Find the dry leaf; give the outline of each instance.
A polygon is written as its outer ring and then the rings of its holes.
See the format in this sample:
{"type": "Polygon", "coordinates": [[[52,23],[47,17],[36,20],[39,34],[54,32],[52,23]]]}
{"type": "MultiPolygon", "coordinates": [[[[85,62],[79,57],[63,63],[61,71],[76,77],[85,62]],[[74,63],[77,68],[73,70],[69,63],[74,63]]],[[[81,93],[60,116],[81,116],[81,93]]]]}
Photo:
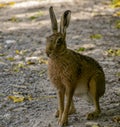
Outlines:
{"type": "Polygon", "coordinates": [[[15,3],[16,2],[12,1],[7,4],[11,6],[15,5],[15,3]]]}
{"type": "Polygon", "coordinates": [[[8,6],[12,6],[16,3],[12,1],[10,2],[4,3],[0,3],[0,8],[3,8],[8,6]]]}
{"type": "Polygon", "coordinates": [[[7,97],[15,103],[19,102],[23,102],[25,98],[23,97],[25,96],[19,95],[15,95],[13,96],[9,96],[7,97]]]}
{"type": "Polygon", "coordinates": [[[19,50],[15,50],[15,53],[19,55],[20,53],[20,51],[19,50]]]}
{"type": "Polygon", "coordinates": [[[6,7],[6,4],[4,3],[0,3],[0,8],[6,7]]]}
{"type": "Polygon", "coordinates": [[[117,75],[116,76],[120,77],[120,72],[119,72],[115,74],[117,75]]]}
{"type": "Polygon", "coordinates": [[[119,11],[115,13],[114,12],[114,16],[118,16],[119,18],[120,14],[120,11],[119,11]]]}
{"type": "Polygon", "coordinates": [[[15,64],[12,68],[13,71],[15,72],[19,72],[21,70],[19,69],[25,68],[25,64],[23,63],[17,63],[19,64],[15,64]]]}
{"type": "Polygon", "coordinates": [[[20,69],[16,66],[14,66],[12,70],[15,72],[20,72],[20,69]]]}
{"type": "MultiPolygon", "coordinates": [[[[17,103],[18,102],[20,103],[21,102],[25,101],[25,100],[28,100],[30,101],[33,100],[33,99],[31,95],[24,95],[24,93],[21,93],[21,92],[15,92],[15,91],[13,91],[13,95],[10,96],[8,96],[9,99],[12,100],[14,103],[17,103]],[[23,95],[22,94],[23,94],[23,95]],[[23,95],[24,95],[24,96],[23,95]]],[[[19,87],[19,88],[23,88],[23,87],[19,87]]],[[[16,86],[15,86],[16,87],[16,86]]]]}
{"type": "Polygon", "coordinates": [[[12,61],[16,60],[13,58],[15,57],[8,57],[7,60],[12,61]]]}
{"type": "Polygon", "coordinates": [[[120,7],[120,0],[112,0],[112,4],[111,7],[115,8],[120,7]]]}
{"type": "Polygon", "coordinates": [[[39,74],[41,78],[43,75],[46,71],[47,70],[45,70],[41,70],[39,74]]]}
{"type": "Polygon", "coordinates": [[[27,100],[32,101],[33,99],[31,95],[28,95],[26,98],[27,100]]]}
{"type": "MultiPolygon", "coordinates": [[[[15,95],[18,95],[22,93],[20,92],[13,91],[14,96],[15,95]]],[[[12,84],[12,86],[13,86],[13,85],[12,84]]],[[[15,88],[15,85],[14,86],[15,88]]]]}
{"type": "Polygon", "coordinates": [[[0,57],[5,56],[5,54],[1,54],[0,52],[0,57]]]}
{"type": "Polygon", "coordinates": [[[5,95],[4,93],[0,93],[0,97],[2,96],[6,96],[5,95]]]}
{"type": "Polygon", "coordinates": [[[48,64],[48,61],[46,59],[42,58],[40,58],[39,61],[40,64],[48,64]]]}
{"type": "Polygon", "coordinates": [[[110,56],[120,56],[120,49],[109,49],[108,51],[107,49],[107,54],[110,56]]]}
{"type": "Polygon", "coordinates": [[[27,50],[15,50],[15,53],[18,55],[25,55],[27,52],[27,50]]]}
{"type": "Polygon", "coordinates": [[[27,63],[29,65],[36,64],[36,62],[32,60],[28,60],[27,63]]]}
{"type": "Polygon", "coordinates": [[[120,29],[120,20],[117,20],[115,23],[115,27],[118,29],[120,29]]]}
{"type": "Polygon", "coordinates": [[[25,64],[23,63],[19,63],[16,65],[20,68],[24,68],[25,66],[25,64]]]}
{"type": "Polygon", "coordinates": [[[20,20],[16,17],[14,16],[10,18],[9,21],[14,22],[19,22],[20,20]]]}

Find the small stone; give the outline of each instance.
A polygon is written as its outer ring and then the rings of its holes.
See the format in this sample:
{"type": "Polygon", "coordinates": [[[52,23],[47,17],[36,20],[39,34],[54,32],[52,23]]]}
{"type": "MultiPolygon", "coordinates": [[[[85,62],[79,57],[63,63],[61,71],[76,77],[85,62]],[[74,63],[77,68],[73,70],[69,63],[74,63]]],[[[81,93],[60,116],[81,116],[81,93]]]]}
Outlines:
{"type": "Polygon", "coordinates": [[[8,114],[4,114],[4,118],[7,120],[9,120],[11,118],[11,114],[7,113],[8,114]]]}
{"type": "Polygon", "coordinates": [[[12,44],[17,42],[14,40],[6,40],[5,43],[8,44],[12,44]]]}
{"type": "Polygon", "coordinates": [[[38,57],[27,57],[25,60],[27,64],[37,64],[39,59],[38,57]]]}

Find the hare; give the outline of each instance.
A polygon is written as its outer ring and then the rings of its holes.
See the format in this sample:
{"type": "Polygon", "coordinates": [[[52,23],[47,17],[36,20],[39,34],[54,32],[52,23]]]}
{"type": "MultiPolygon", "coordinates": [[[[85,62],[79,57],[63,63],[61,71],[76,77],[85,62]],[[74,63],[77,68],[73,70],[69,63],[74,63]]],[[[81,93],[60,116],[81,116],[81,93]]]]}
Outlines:
{"type": "Polygon", "coordinates": [[[91,112],[87,114],[87,119],[89,120],[96,118],[100,113],[101,112],[99,102],[100,97],[104,94],[105,90],[105,76],[102,68],[97,61],[92,58],[78,53],[72,50],[67,48],[66,41],[66,29],[69,25],[71,15],[71,11],[69,10],[65,11],[62,16],[61,18],[60,25],[60,32],[58,32],[58,26],[55,14],[52,6],[51,8],[50,6],[49,10],[51,21],[53,34],[46,38],[46,53],[49,58],[48,61],[48,73],[51,81],[54,86],[57,90],[58,98],[58,109],[56,113],[56,116],[58,116],[58,124],[61,126],[67,125],[68,121],[68,115],[74,113],[76,111],[73,100],[73,95],[80,96],[85,95],[91,100],[92,100],[95,106],[95,111],[91,112]],[[66,96],[66,103],[64,103],[65,98],[66,96]]]}

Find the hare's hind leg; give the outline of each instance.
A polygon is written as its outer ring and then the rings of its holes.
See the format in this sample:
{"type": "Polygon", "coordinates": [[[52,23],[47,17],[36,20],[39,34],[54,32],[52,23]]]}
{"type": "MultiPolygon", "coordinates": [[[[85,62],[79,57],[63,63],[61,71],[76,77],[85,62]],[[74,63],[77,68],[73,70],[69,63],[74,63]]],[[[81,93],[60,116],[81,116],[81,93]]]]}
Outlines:
{"type": "Polygon", "coordinates": [[[99,87],[100,87],[102,82],[101,82],[99,77],[98,79],[98,75],[96,75],[92,77],[89,83],[89,93],[93,101],[95,108],[95,110],[94,111],[87,114],[87,119],[90,120],[91,120],[98,117],[101,112],[99,102],[100,95],[99,94],[99,87]]]}

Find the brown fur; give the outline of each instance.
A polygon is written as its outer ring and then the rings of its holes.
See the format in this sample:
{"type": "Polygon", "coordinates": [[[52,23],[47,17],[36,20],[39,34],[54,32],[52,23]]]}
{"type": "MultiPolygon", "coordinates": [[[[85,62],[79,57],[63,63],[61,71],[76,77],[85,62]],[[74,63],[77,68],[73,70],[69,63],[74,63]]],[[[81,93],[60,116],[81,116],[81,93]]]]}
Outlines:
{"type": "Polygon", "coordinates": [[[87,119],[92,119],[98,116],[100,112],[99,99],[104,93],[105,91],[105,78],[103,70],[99,64],[94,59],[87,56],[82,55],[71,50],[67,48],[64,34],[60,32],[56,32],[51,35],[52,36],[47,37],[46,52],[46,53],[49,57],[48,64],[48,71],[50,79],[53,84],[57,89],[58,93],[58,109],[56,115],[57,116],[59,116],[59,125],[63,126],[67,124],[68,120],[68,114],[74,113],[75,109],[73,101],[73,95],[75,95],[80,96],[85,95],[91,100],[92,100],[95,106],[95,111],[87,115],[87,119]],[[65,97],[66,95],[66,104],[64,104],[65,97]]]}

